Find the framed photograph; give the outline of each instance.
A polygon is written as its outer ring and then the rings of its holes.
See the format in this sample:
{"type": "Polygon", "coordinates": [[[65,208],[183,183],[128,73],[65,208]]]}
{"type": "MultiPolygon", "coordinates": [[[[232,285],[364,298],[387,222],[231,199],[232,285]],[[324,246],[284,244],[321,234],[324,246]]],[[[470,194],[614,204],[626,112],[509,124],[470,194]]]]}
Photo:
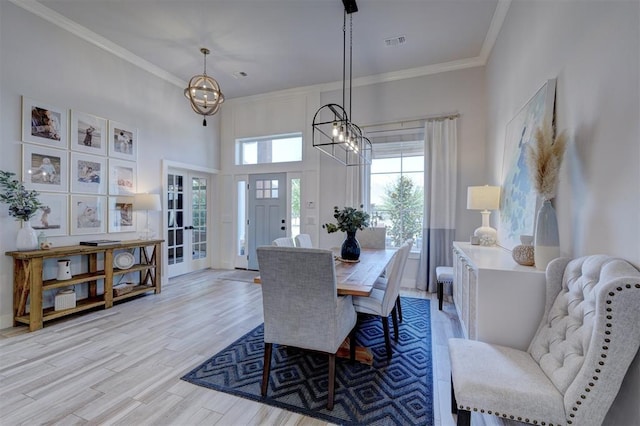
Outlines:
{"type": "Polygon", "coordinates": [[[82,112],[71,110],[71,117],[70,144],[71,150],[97,155],[107,156],[107,120],[82,112]]]}
{"type": "Polygon", "coordinates": [[[113,159],[109,159],[109,195],[133,195],[136,191],[136,162],[125,161],[113,159]]]}
{"type": "Polygon", "coordinates": [[[107,190],[107,158],[71,152],[71,193],[78,193],[101,194],[106,194],[107,190]]]}
{"type": "Polygon", "coordinates": [[[68,235],[68,196],[65,194],[50,194],[40,193],[38,198],[42,205],[34,217],[31,218],[30,222],[33,228],[37,233],[44,232],[47,237],[56,236],[64,236],[68,235]]]}
{"type": "Polygon", "coordinates": [[[131,232],[135,231],[135,222],[133,216],[133,197],[123,196],[118,196],[116,197],[108,197],[108,219],[109,221],[108,232],[112,233],[117,232],[131,232]]]}
{"type": "Polygon", "coordinates": [[[66,110],[22,96],[22,137],[23,141],[28,142],[42,144],[47,146],[66,149],[68,146],[68,115],[66,110]]]}
{"type": "Polygon", "coordinates": [[[38,191],[53,192],[68,192],[68,152],[57,149],[23,143],[23,174],[22,178],[27,189],[34,189],[38,191]]]}
{"type": "Polygon", "coordinates": [[[534,235],[535,217],[537,206],[537,196],[533,187],[526,161],[526,145],[533,141],[536,129],[542,124],[545,118],[552,122],[554,112],[555,90],[555,78],[546,82],[507,125],[503,160],[501,197],[500,204],[500,217],[498,229],[498,244],[511,251],[519,242],[520,235],[534,235]]]}
{"type": "Polygon", "coordinates": [[[131,161],[135,161],[137,157],[137,144],[138,146],[137,130],[131,126],[113,121],[109,121],[109,130],[108,153],[110,157],[114,157],[131,161]]]}
{"type": "Polygon", "coordinates": [[[76,195],[71,195],[71,235],[101,234],[106,232],[106,196],[76,195]]]}

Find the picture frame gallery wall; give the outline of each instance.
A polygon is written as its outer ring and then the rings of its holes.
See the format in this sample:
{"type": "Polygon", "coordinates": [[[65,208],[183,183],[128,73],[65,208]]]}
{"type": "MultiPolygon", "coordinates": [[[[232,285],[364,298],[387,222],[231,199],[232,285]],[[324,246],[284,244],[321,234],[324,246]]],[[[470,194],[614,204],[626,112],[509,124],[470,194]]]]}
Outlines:
{"type": "Polygon", "coordinates": [[[133,197],[137,188],[137,171],[138,131],[134,126],[100,117],[84,112],[60,107],[22,96],[22,180],[26,188],[40,191],[39,199],[43,205],[29,222],[37,232],[43,231],[48,236],[85,235],[136,231],[133,216],[133,197]]]}

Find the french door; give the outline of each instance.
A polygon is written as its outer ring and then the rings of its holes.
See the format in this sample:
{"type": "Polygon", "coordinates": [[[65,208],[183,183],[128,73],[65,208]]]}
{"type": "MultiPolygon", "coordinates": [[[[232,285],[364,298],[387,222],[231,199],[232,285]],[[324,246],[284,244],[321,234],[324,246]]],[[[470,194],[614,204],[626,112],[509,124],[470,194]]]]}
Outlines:
{"type": "Polygon", "coordinates": [[[167,214],[166,228],[167,270],[168,277],[180,275],[209,267],[211,256],[208,238],[209,230],[209,178],[207,174],[185,171],[177,169],[169,169],[167,175],[167,182],[166,195],[167,205],[165,210],[167,214]]]}

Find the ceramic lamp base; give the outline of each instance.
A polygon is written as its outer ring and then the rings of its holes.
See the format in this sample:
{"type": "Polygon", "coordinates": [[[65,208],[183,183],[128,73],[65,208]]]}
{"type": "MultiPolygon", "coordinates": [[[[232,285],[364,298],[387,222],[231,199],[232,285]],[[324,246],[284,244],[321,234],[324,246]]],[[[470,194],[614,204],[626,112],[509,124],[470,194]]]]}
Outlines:
{"type": "Polygon", "coordinates": [[[485,226],[477,228],[474,232],[474,236],[479,238],[480,245],[485,246],[494,246],[497,242],[497,232],[495,228],[489,227],[483,227],[485,226]]]}

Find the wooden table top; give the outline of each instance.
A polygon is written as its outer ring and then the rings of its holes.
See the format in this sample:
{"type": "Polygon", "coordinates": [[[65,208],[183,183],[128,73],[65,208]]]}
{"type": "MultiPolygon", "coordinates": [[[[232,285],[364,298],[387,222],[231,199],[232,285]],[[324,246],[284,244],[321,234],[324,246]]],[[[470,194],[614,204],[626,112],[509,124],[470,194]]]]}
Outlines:
{"type": "MultiPolygon", "coordinates": [[[[395,249],[361,249],[360,261],[356,263],[348,263],[336,259],[335,264],[337,283],[337,291],[339,295],[369,296],[376,280],[383,272],[396,251],[395,249]]],[[[259,275],[254,278],[254,283],[259,284],[261,283],[259,275]]],[[[339,249],[334,249],[335,253],[339,254],[339,249]]]]}

